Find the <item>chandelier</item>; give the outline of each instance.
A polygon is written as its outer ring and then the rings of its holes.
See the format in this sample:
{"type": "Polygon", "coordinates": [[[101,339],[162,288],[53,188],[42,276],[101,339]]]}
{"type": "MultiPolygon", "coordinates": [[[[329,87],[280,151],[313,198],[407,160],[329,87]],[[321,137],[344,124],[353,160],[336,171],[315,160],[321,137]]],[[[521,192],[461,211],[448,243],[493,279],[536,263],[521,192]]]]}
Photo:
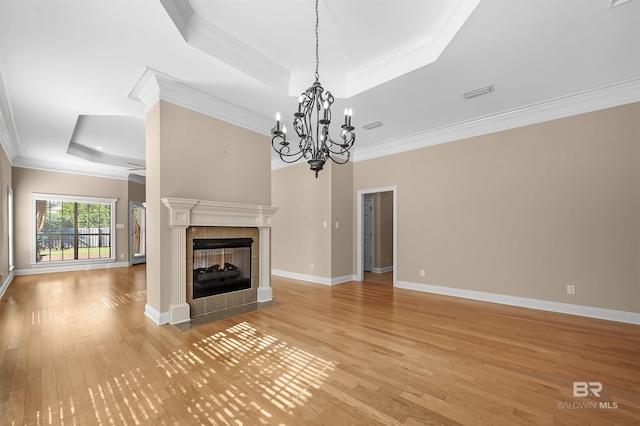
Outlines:
{"type": "Polygon", "coordinates": [[[316,38],[316,58],[315,81],[298,99],[298,110],[294,114],[293,126],[300,140],[297,145],[292,147],[287,139],[287,131],[286,126],[280,124],[280,114],[276,114],[276,125],[271,131],[273,148],[284,162],[293,163],[302,158],[306,160],[317,178],[325,163],[329,159],[338,164],[344,164],[350,159],[350,150],[353,146],[355,141],[354,129],[351,125],[352,109],[344,109],[344,123],[341,127],[340,136],[341,142],[334,142],[329,135],[329,126],[331,122],[331,106],[335,100],[330,92],[324,89],[319,81],[318,30],[319,17],[318,10],[318,0],[316,0],[315,12],[316,16],[315,34],[316,38]]]}

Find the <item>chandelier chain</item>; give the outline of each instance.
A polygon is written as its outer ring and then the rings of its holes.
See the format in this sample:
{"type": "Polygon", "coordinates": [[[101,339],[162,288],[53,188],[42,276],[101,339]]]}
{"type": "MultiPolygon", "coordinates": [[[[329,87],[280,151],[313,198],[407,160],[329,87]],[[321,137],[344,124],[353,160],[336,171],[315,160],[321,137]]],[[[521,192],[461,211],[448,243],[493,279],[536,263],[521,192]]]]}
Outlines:
{"type": "Polygon", "coordinates": [[[316,64],[315,77],[316,81],[319,81],[319,29],[318,31],[319,25],[319,17],[318,0],[316,0],[316,9],[315,7],[316,17],[315,33],[316,41],[316,64]]]}

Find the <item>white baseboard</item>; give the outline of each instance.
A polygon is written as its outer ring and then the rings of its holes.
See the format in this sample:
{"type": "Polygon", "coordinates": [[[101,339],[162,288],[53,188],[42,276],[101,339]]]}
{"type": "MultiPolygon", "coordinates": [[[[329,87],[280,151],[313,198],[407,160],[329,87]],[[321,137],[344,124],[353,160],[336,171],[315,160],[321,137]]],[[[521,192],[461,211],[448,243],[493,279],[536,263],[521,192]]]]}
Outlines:
{"type": "Polygon", "coordinates": [[[319,284],[328,285],[335,285],[355,280],[355,275],[346,275],[341,277],[329,278],[322,277],[280,270],[272,269],[271,272],[272,275],[287,278],[303,281],[311,282],[319,284]]]}
{"type": "Polygon", "coordinates": [[[521,297],[474,291],[470,290],[423,284],[401,281],[397,281],[396,287],[405,289],[463,298],[521,307],[594,318],[626,323],[640,325],[640,313],[614,310],[556,302],[521,297]]]}
{"type": "Polygon", "coordinates": [[[165,312],[161,313],[152,307],[148,304],[146,304],[144,314],[158,325],[168,324],[169,322],[170,316],[169,312],[165,312]]]}
{"type": "Polygon", "coordinates": [[[94,263],[77,263],[66,265],[59,264],[54,266],[39,266],[27,269],[16,270],[14,275],[25,275],[40,274],[60,272],[64,272],[88,270],[113,268],[126,267],[130,266],[130,262],[98,262],[94,263]]]}
{"type": "Polygon", "coordinates": [[[382,267],[384,268],[379,268],[373,267],[371,272],[379,274],[385,273],[392,272],[394,268],[393,265],[392,266],[382,267]]]}
{"type": "Polygon", "coordinates": [[[12,280],[14,276],[14,272],[10,271],[7,278],[4,282],[1,283],[0,288],[0,299],[3,297],[12,280]]]}

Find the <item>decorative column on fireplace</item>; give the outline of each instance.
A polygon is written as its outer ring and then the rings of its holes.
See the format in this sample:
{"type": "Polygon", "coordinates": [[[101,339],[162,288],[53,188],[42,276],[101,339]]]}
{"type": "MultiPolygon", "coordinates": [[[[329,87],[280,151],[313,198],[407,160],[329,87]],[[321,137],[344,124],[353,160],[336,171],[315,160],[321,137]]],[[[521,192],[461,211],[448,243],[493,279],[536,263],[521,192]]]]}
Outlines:
{"type": "MultiPolygon", "coordinates": [[[[169,210],[169,224],[171,231],[171,300],[169,309],[170,323],[175,324],[189,321],[191,317],[190,307],[187,302],[186,267],[186,229],[191,226],[250,227],[259,228],[259,252],[257,302],[271,301],[273,297],[270,285],[270,239],[271,217],[278,209],[270,206],[240,204],[177,198],[162,198],[162,202],[169,210]]],[[[211,267],[211,272],[225,268],[224,262],[215,269],[215,263],[206,267],[211,267]]],[[[197,268],[194,255],[194,276],[197,268]]],[[[227,266],[227,271],[233,270],[232,266],[227,266]]],[[[239,266],[227,261],[230,265],[239,266]]],[[[234,271],[227,276],[235,275],[234,271]]],[[[213,279],[213,275],[207,276],[213,279]]]]}

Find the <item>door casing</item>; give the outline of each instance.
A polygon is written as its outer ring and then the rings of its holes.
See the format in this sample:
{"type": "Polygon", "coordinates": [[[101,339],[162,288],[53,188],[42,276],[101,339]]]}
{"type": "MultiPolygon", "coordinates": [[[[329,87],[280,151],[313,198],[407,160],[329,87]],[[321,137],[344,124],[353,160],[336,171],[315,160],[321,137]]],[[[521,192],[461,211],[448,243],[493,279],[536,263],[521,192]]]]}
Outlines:
{"type": "Polygon", "coordinates": [[[356,254],[357,258],[356,265],[356,281],[363,281],[364,277],[363,246],[363,240],[364,226],[363,219],[364,199],[365,195],[389,191],[393,193],[393,286],[396,286],[399,268],[398,261],[398,215],[397,200],[398,190],[397,186],[389,186],[385,187],[365,189],[357,191],[357,212],[356,216],[357,220],[356,232],[357,232],[356,254]]]}

